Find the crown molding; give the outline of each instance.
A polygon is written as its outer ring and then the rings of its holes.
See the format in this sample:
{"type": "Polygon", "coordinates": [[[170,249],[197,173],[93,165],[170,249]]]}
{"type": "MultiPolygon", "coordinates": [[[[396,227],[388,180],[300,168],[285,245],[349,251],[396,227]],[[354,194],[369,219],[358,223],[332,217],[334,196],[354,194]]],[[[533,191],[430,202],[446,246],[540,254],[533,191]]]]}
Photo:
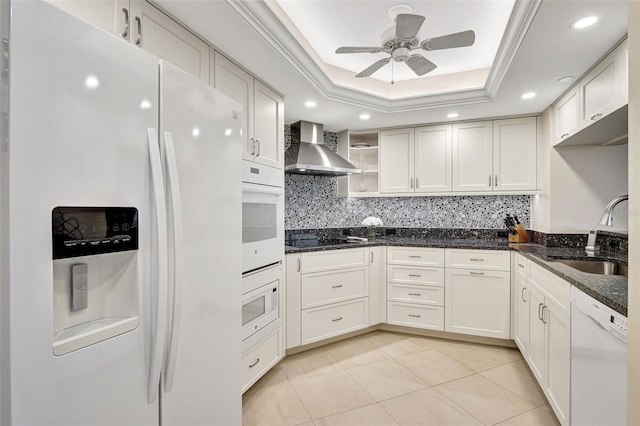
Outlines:
{"type": "Polygon", "coordinates": [[[401,112],[486,102],[492,101],[500,86],[543,0],[516,0],[501,43],[484,88],[396,99],[389,99],[354,89],[340,86],[333,82],[278,18],[264,0],[225,0],[229,5],[285,60],[310,84],[328,100],[381,112],[401,112]]]}

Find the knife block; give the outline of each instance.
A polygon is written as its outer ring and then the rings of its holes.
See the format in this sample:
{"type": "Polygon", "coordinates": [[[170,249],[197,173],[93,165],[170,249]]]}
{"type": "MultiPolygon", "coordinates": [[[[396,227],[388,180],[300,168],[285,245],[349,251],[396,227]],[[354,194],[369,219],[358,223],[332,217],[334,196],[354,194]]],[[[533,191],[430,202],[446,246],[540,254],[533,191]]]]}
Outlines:
{"type": "Polygon", "coordinates": [[[530,241],[528,234],[525,229],[523,224],[522,223],[518,223],[516,230],[517,233],[515,235],[509,234],[508,237],[508,241],[511,243],[525,243],[530,241]]]}

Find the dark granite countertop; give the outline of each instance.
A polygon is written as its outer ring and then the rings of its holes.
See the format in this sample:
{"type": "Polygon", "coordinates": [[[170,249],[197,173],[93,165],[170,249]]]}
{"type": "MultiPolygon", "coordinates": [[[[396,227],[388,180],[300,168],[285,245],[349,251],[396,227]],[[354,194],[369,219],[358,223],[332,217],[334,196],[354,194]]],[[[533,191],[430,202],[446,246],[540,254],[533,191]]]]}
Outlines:
{"type": "Polygon", "coordinates": [[[623,315],[627,316],[627,278],[622,276],[616,276],[596,274],[582,272],[556,261],[560,259],[567,259],[582,260],[586,259],[614,261],[627,264],[627,256],[605,252],[597,253],[595,257],[588,257],[583,248],[565,248],[547,247],[533,243],[519,244],[513,244],[503,240],[418,238],[386,237],[367,242],[347,243],[317,247],[285,247],[285,254],[318,251],[346,249],[359,247],[384,246],[430,247],[443,248],[478,249],[495,250],[506,250],[517,251],[532,261],[567,281],[577,288],[623,315]]]}

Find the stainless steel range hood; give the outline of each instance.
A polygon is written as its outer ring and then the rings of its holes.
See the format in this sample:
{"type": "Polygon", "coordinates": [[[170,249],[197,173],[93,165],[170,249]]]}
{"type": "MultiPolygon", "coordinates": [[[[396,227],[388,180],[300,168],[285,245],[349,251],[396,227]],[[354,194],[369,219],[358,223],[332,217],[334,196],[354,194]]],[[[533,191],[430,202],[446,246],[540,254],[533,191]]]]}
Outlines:
{"type": "Polygon", "coordinates": [[[340,176],[349,174],[362,173],[362,171],[333,151],[324,145],[323,130],[323,125],[321,124],[304,121],[300,121],[295,123],[291,124],[291,131],[292,143],[285,153],[285,172],[290,173],[320,175],[329,176],[340,176]]]}

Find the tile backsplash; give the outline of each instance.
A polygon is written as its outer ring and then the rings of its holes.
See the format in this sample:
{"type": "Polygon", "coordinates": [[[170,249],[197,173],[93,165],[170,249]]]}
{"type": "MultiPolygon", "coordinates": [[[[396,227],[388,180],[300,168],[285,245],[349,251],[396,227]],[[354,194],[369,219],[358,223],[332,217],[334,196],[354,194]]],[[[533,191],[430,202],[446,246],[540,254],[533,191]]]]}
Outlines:
{"type": "MultiPolygon", "coordinates": [[[[434,228],[479,228],[500,229],[504,228],[503,219],[507,213],[516,214],[527,228],[530,223],[531,207],[530,196],[524,195],[411,197],[341,198],[337,198],[337,177],[285,174],[285,230],[316,228],[344,228],[361,226],[362,220],[368,216],[380,217],[387,227],[434,228]]],[[[334,151],[337,147],[337,133],[324,132],[325,144],[334,151]]],[[[285,126],[285,147],[291,143],[289,126],[285,126]]]]}

